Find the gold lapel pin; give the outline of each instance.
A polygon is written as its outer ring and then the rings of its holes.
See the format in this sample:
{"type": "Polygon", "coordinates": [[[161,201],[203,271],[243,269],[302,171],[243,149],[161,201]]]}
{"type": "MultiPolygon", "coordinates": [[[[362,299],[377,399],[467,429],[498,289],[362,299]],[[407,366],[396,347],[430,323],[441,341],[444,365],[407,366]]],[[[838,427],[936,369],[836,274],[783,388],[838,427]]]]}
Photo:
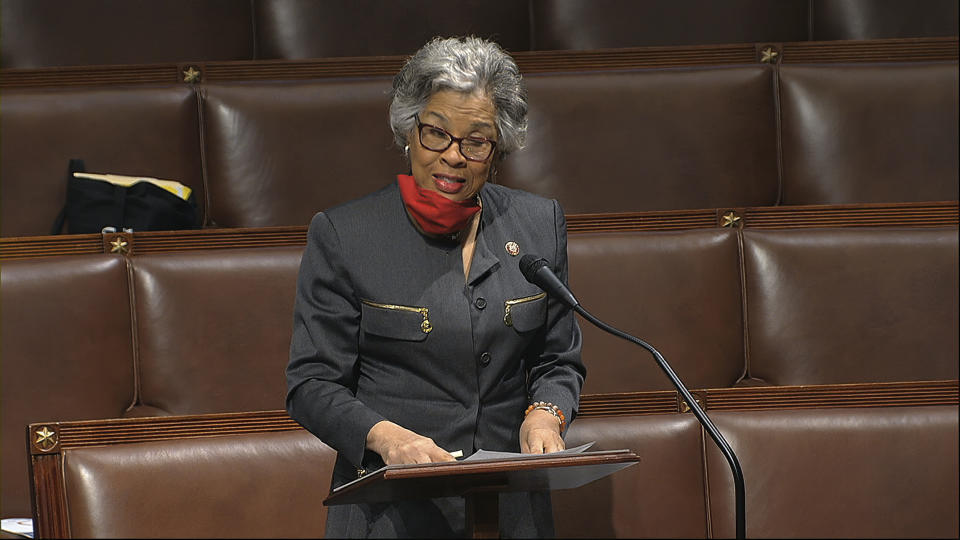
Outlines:
{"type": "Polygon", "coordinates": [[[505,249],[508,254],[512,256],[516,256],[519,254],[520,250],[519,246],[516,242],[512,241],[508,241],[505,245],[505,249]]]}

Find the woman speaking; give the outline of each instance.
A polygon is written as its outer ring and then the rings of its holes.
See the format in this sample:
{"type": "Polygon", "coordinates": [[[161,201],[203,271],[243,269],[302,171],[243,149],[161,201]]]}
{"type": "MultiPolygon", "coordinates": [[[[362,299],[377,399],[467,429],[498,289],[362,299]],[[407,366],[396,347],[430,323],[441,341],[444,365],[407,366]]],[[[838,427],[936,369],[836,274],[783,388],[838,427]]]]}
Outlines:
{"type": "MultiPolygon", "coordinates": [[[[557,275],[567,281],[566,223],[558,202],[490,183],[498,163],[525,143],[527,98],[516,63],[496,43],[472,38],[434,39],[412,56],[394,79],[389,117],[396,143],[409,161],[409,172],[372,194],[317,214],[312,220],[298,278],[290,359],[287,370],[289,415],[338,452],[331,485],[335,488],[383,465],[453,461],[454,451],[469,455],[478,449],[532,453],[562,451],[564,430],[575,417],[585,369],[580,360],[580,331],[573,312],[524,279],[517,265],[522,254],[533,253],[550,260],[557,275]]],[[[326,535],[334,537],[447,537],[465,535],[465,500],[454,497],[383,504],[340,505],[329,508],[326,535]]],[[[500,531],[504,537],[542,537],[554,535],[548,492],[501,494],[500,531]]]]}

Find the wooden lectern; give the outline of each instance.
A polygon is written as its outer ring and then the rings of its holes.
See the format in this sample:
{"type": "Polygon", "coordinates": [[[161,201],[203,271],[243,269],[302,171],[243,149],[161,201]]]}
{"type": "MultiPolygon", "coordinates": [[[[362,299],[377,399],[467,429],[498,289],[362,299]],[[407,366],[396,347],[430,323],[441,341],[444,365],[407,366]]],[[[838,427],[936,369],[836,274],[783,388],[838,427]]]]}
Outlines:
{"type": "Polygon", "coordinates": [[[515,491],[540,491],[575,488],[597,480],[640,461],[636,454],[628,450],[615,450],[562,454],[525,455],[503,459],[449,462],[417,465],[393,465],[382,468],[339,488],[324,500],[324,505],[388,502],[397,500],[454,496],[463,496],[466,500],[466,529],[475,538],[499,538],[499,493],[515,491]]]}

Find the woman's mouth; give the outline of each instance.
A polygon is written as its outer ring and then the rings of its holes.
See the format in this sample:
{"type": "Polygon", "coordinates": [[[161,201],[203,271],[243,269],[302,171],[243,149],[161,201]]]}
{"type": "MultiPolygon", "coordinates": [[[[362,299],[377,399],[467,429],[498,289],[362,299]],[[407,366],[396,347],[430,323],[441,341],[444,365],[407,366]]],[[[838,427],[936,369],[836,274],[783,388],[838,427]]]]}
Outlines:
{"type": "Polygon", "coordinates": [[[449,194],[455,194],[461,191],[465,186],[465,179],[458,177],[451,176],[440,174],[434,174],[433,176],[434,183],[438,191],[449,194]]]}

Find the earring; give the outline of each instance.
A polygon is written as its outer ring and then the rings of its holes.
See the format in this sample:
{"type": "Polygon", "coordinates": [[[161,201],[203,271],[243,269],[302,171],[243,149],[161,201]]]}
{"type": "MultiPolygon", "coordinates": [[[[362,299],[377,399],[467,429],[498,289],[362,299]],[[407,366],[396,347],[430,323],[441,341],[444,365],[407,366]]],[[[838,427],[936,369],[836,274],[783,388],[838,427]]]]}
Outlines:
{"type": "Polygon", "coordinates": [[[408,157],[409,153],[409,145],[405,145],[403,149],[403,153],[404,157],[408,157]]]}

